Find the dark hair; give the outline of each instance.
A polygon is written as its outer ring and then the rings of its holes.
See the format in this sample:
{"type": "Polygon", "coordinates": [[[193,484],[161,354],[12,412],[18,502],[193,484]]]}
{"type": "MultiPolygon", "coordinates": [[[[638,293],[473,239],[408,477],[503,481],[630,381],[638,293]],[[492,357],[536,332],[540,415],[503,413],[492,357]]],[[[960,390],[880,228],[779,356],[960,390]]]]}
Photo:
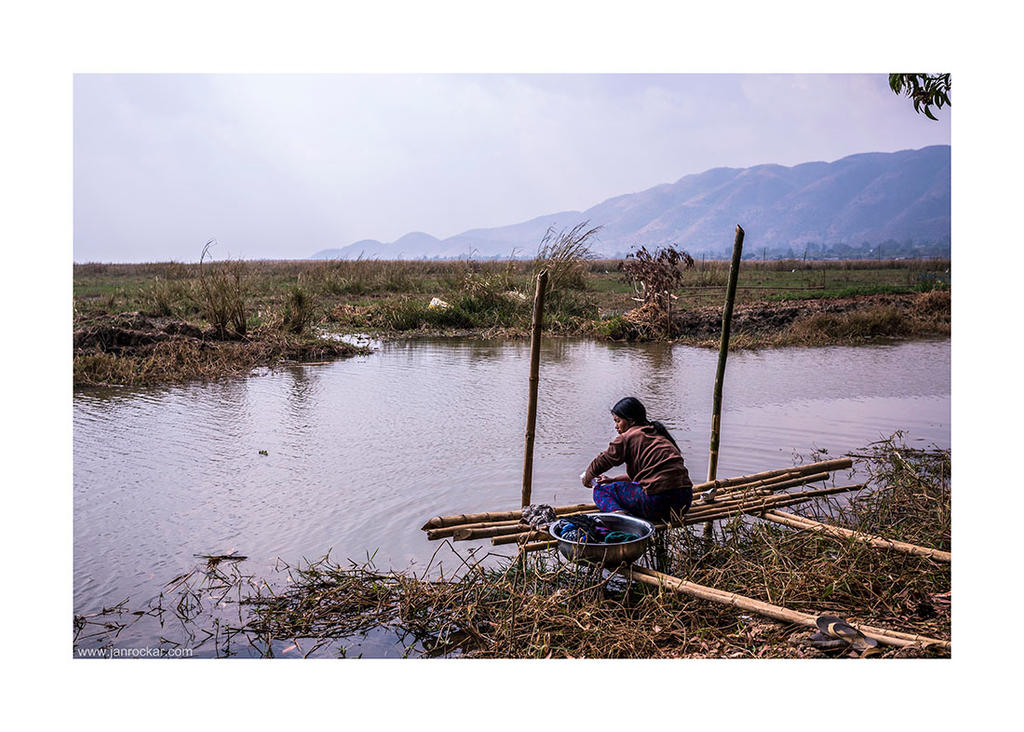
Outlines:
{"type": "Polygon", "coordinates": [[[611,408],[611,412],[620,417],[631,421],[638,426],[652,426],[657,433],[665,437],[678,449],[678,445],[667,429],[660,421],[648,421],[645,405],[634,397],[627,397],[620,400],[611,408]]]}

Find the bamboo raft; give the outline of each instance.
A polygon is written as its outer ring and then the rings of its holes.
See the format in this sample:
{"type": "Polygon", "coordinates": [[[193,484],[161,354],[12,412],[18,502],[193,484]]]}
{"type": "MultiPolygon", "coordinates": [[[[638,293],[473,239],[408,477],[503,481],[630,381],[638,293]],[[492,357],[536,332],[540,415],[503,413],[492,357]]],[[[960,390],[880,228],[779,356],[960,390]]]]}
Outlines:
{"type": "MultiPolygon", "coordinates": [[[[828,525],[777,509],[804,503],[818,497],[862,490],[866,484],[858,484],[785,493],[780,491],[827,480],[831,472],[851,468],[851,458],[839,458],[830,460],[701,483],[694,486],[695,502],[685,515],[654,524],[657,532],[698,523],[749,515],[800,530],[817,531],[865,543],[877,548],[893,550],[946,562],[951,562],[951,553],[867,534],[842,527],[828,525]]],[[[422,527],[430,541],[451,537],[454,541],[490,539],[493,545],[518,544],[530,552],[557,545],[546,531],[539,531],[522,522],[522,509],[505,511],[437,516],[430,519],[422,527]]],[[[580,504],[553,507],[556,517],[597,511],[596,504],[580,504]]]]}
{"type": "MultiPolygon", "coordinates": [[[[952,553],[875,536],[843,527],[825,524],[778,509],[805,503],[822,496],[858,491],[866,487],[864,483],[789,492],[783,491],[825,481],[835,472],[853,467],[850,457],[830,460],[702,483],[694,486],[694,502],[686,514],[654,523],[656,532],[702,523],[748,516],[787,526],[798,531],[813,531],[863,543],[875,548],[902,552],[942,562],[950,562],[952,553]]],[[[516,544],[520,554],[549,549],[559,544],[550,534],[525,524],[520,509],[432,517],[422,527],[430,541],[449,538],[455,541],[490,539],[493,545],[516,544]]],[[[816,627],[817,616],[792,610],[747,597],[700,585],[652,570],[633,566],[629,576],[640,582],[750,611],[778,620],[808,627],[816,627]]],[[[951,649],[951,642],[851,622],[861,633],[882,643],[895,646],[928,645],[951,649]]],[[[597,511],[597,506],[590,503],[553,507],[558,517],[597,511]]]]}

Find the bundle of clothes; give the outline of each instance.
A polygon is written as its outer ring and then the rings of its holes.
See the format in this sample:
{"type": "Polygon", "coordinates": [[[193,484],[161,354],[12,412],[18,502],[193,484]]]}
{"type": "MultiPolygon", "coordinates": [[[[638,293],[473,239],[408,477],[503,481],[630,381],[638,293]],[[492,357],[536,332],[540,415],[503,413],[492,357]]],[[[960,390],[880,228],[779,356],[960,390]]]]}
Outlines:
{"type": "MultiPolygon", "coordinates": [[[[599,517],[583,514],[575,514],[562,519],[556,530],[560,538],[577,543],[594,543],[611,544],[622,543],[639,539],[639,535],[633,533],[613,530],[606,526],[599,517]]],[[[521,522],[534,528],[539,529],[558,520],[553,507],[546,504],[532,504],[522,508],[521,522]]]]}

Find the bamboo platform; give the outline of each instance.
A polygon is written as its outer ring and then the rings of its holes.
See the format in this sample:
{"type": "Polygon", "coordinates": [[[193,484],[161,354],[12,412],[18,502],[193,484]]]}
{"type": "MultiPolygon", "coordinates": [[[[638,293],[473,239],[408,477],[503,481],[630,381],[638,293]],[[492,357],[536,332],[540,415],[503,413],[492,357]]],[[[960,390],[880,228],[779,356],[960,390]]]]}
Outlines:
{"type": "MultiPolygon", "coordinates": [[[[922,547],[808,519],[779,509],[804,503],[819,497],[862,490],[867,484],[817,488],[792,492],[786,490],[826,481],[834,471],[852,467],[851,458],[839,458],[803,465],[702,483],[694,486],[694,502],[686,514],[655,523],[655,531],[660,532],[694,524],[749,516],[786,526],[798,531],[813,531],[863,543],[874,548],[898,551],[943,562],[951,562],[951,553],[928,547],[922,547]]],[[[521,554],[557,547],[558,542],[548,534],[524,523],[520,509],[433,517],[422,526],[429,540],[449,538],[455,541],[490,539],[493,545],[516,544],[521,554]]],[[[633,565],[629,575],[637,581],[754,612],[777,620],[815,628],[819,617],[702,585],[633,565]]],[[[878,642],[899,647],[914,645],[939,647],[951,651],[951,642],[852,622],[851,626],[878,642]]],[[[557,517],[597,511],[596,504],[581,504],[553,507],[557,517]]]]}

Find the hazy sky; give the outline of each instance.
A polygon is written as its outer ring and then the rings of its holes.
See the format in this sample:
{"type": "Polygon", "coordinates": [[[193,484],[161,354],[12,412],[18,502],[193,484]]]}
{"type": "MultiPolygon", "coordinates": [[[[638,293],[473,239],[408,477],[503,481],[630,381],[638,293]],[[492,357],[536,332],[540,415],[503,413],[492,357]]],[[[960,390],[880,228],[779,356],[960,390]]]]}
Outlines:
{"type": "Polygon", "coordinates": [[[209,238],[217,238],[216,257],[304,258],[321,249],[343,246],[360,239],[393,240],[410,231],[425,231],[442,239],[472,228],[507,225],[555,211],[587,208],[611,196],[637,191],[713,167],[832,160],[854,153],[917,148],[950,142],[950,109],[941,110],[938,123],[915,113],[909,99],[892,94],[885,75],[144,75],[76,75],[74,85],[74,261],[194,261],[209,238]]]}

